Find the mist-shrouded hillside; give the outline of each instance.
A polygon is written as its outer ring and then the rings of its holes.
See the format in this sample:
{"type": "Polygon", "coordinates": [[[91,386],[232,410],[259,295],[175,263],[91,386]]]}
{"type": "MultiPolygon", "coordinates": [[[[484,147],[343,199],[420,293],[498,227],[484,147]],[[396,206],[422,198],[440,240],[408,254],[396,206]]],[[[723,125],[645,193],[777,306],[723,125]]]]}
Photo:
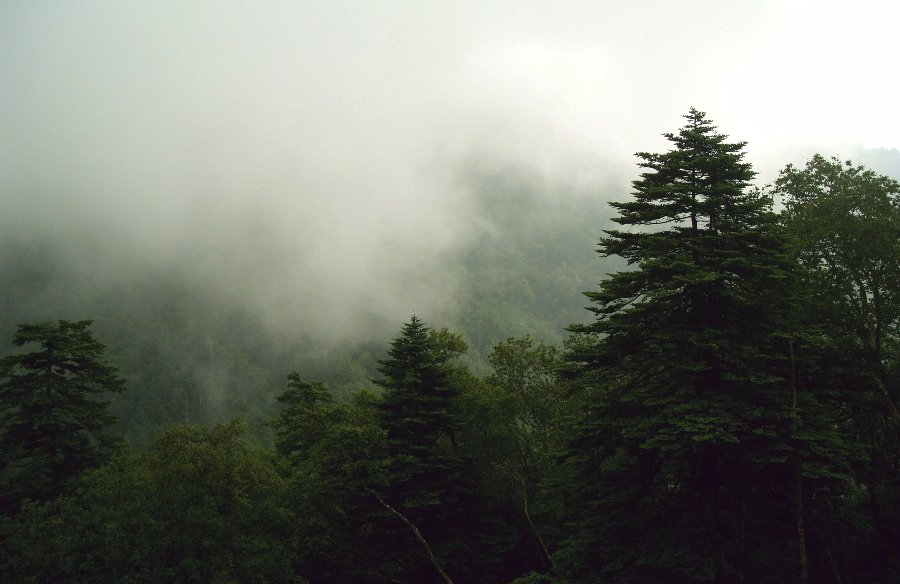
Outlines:
{"type": "MultiPolygon", "coordinates": [[[[45,222],[22,228],[7,220],[0,256],[0,333],[5,347],[18,324],[60,319],[92,319],[97,336],[107,345],[109,358],[128,380],[128,390],[116,399],[115,408],[131,441],[142,443],[158,428],[181,421],[208,423],[240,414],[261,421],[271,416],[274,396],[283,390],[286,373],[297,370],[306,378],[326,381],[341,397],[370,384],[389,341],[403,320],[414,312],[436,327],[447,327],[463,335],[470,347],[464,360],[475,372],[487,372],[487,357],[495,344],[509,337],[527,335],[556,344],[565,338],[568,324],[589,320],[582,291],[593,290],[605,273],[626,268],[621,258],[600,258],[595,252],[597,240],[611,224],[608,202],[628,195],[616,172],[605,182],[553,179],[515,163],[466,163],[456,178],[459,212],[452,220],[466,223],[444,249],[433,249],[403,267],[417,242],[406,237],[395,241],[396,263],[385,245],[375,259],[386,268],[331,282],[321,266],[308,265],[309,279],[304,278],[304,258],[256,213],[234,219],[213,231],[201,220],[196,229],[209,237],[183,237],[164,249],[142,246],[109,225],[61,219],[49,213],[45,222]]],[[[900,155],[896,150],[857,150],[852,157],[890,175],[900,176],[900,155]]]]}
{"type": "MultiPolygon", "coordinates": [[[[336,293],[330,306],[324,291],[289,288],[303,278],[284,253],[283,266],[257,250],[266,267],[232,264],[233,272],[227,272],[228,258],[212,247],[183,250],[191,261],[178,261],[143,250],[98,224],[94,229],[5,230],[0,262],[0,329],[5,347],[18,324],[60,319],[93,319],[96,336],[107,345],[109,358],[128,380],[128,390],[116,399],[115,408],[132,442],[144,442],[155,429],[174,422],[210,422],[240,414],[259,421],[267,418],[289,371],[298,370],[307,378],[327,381],[340,396],[369,385],[389,340],[404,319],[415,311],[435,327],[447,327],[462,334],[471,346],[466,360],[474,370],[486,371],[486,357],[498,341],[527,334],[554,343],[564,338],[567,325],[585,318],[583,291],[594,287],[607,266],[593,251],[602,230],[608,227],[608,187],[557,184],[519,167],[499,165],[470,165],[458,179],[468,194],[469,223],[465,242],[420,262],[410,277],[418,291],[409,296],[393,321],[382,309],[386,299],[374,297],[369,308],[340,305],[348,293],[336,293]],[[272,299],[294,296],[306,302],[295,314],[272,305],[272,299]],[[308,314],[345,312],[333,331],[308,314]],[[271,286],[269,297],[259,298],[258,290],[271,286]],[[283,270],[295,273],[290,279],[278,279],[283,270]]],[[[242,244],[264,250],[278,248],[263,226],[245,218],[228,227],[237,233],[253,233],[242,244]]],[[[373,295],[390,294],[391,283],[367,276],[359,283],[373,295]]]]}
{"type": "MultiPolygon", "coordinates": [[[[487,372],[487,357],[495,344],[509,337],[527,335],[556,344],[565,338],[567,325],[588,320],[583,291],[594,289],[605,273],[626,268],[621,258],[600,258],[595,252],[597,240],[611,224],[608,201],[628,195],[620,180],[579,182],[553,179],[513,163],[468,163],[459,173],[460,205],[465,208],[464,237],[402,269],[409,283],[401,300],[390,296],[398,287],[391,257],[377,258],[388,268],[381,275],[364,274],[353,285],[359,289],[328,292],[329,283],[320,270],[310,266],[310,283],[303,280],[303,268],[292,263],[291,249],[253,215],[234,220],[224,232],[194,246],[174,247],[163,253],[142,247],[106,226],[60,221],[50,215],[44,225],[24,230],[7,223],[0,253],[0,329],[5,347],[18,324],[60,319],[93,319],[96,335],[107,345],[109,358],[128,380],[128,390],[116,399],[115,408],[131,441],[142,443],[158,428],[181,421],[208,423],[238,414],[261,421],[271,416],[274,396],[283,390],[286,373],[297,370],[306,378],[326,381],[341,397],[370,383],[389,340],[409,313],[417,313],[432,325],[460,332],[470,345],[465,361],[475,372],[487,372]],[[346,299],[371,296],[371,303],[345,304],[346,299]],[[228,257],[242,247],[247,257],[237,262],[228,257]],[[332,329],[323,315],[340,314],[332,329]],[[278,299],[294,299],[284,306],[278,299]]],[[[854,158],[888,174],[900,175],[900,154],[894,150],[857,150],[854,158]]],[[[396,253],[405,254],[415,241],[397,241],[396,253]]]]}
{"type": "Polygon", "coordinates": [[[95,319],[95,332],[131,383],[116,405],[128,428],[150,428],[175,420],[207,421],[238,412],[252,416],[265,410],[290,369],[331,383],[339,393],[367,384],[386,342],[411,313],[460,332],[470,341],[469,366],[482,368],[493,344],[509,336],[527,334],[554,342],[564,338],[566,324],[586,318],[580,291],[592,289],[605,271],[622,267],[597,258],[593,250],[609,216],[605,202],[624,198],[637,174],[632,152],[656,149],[688,105],[701,106],[738,138],[749,140],[748,156],[768,182],[785,162],[800,163],[815,151],[868,161],[865,156],[819,148],[841,142],[871,146],[875,169],[897,168],[893,110],[889,81],[869,56],[891,54],[889,17],[853,16],[838,4],[809,12],[801,2],[777,2],[760,11],[736,4],[664,5],[573,3],[565,9],[540,3],[479,2],[450,7],[436,2],[376,6],[272,1],[259,6],[235,2],[189,5],[165,0],[141,6],[8,3],[0,8],[0,74],[6,87],[0,108],[0,335],[10,339],[16,323],[60,319],[95,319]],[[847,79],[825,95],[818,88],[824,64],[841,63],[847,79]],[[825,32],[849,27],[867,31],[853,46],[836,46],[825,32]],[[787,54],[804,67],[782,68],[787,54]],[[864,94],[867,107],[847,107],[864,94]]]}
{"type": "Polygon", "coordinates": [[[571,186],[559,189],[545,183],[540,176],[512,168],[481,169],[471,170],[471,179],[479,185],[478,212],[484,226],[480,234],[462,256],[462,277],[458,292],[458,311],[448,319],[470,339],[470,351],[483,360],[496,343],[509,337],[527,334],[551,342],[561,341],[569,324],[582,321],[590,314],[582,308],[587,304],[581,292],[593,288],[605,272],[623,266],[614,258],[600,259],[595,252],[597,240],[610,225],[610,209],[607,203],[613,187],[606,186],[603,193],[580,191],[571,186]]]}

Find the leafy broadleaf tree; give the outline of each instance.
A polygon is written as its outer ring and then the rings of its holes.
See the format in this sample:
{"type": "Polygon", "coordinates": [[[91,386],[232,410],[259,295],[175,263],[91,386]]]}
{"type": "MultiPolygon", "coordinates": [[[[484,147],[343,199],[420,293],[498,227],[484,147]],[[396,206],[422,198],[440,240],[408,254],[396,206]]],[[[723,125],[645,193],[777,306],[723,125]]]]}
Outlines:
{"type": "Polygon", "coordinates": [[[551,536],[551,541],[558,538],[558,525],[547,496],[545,483],[553,478],[553,461],[558,449],[562,432],[559,426],[569,405],[575,401],[566,398],[564,385],[558,377],[562,366],[560,350],[555,346],[534,341],[530,336],[520,338],[510,338],[496,345],[489,358],[495,373],[488,379],[488,386],[499,393],[490,421],[486,425],[484,452],[500,454],[499,463],[503,474],[509,475],[515,482],[521,509],[533,538],[542,553],[540,559],[546,568],[552,567],[553,562],[545,536],[551,536]]]}
{"type": "Polygon", "coordinates": [[[581,338],[569,355],[578,370],[574,383],[587,387],[588,405],[576,419],[566,458],[569,475],[579,485],[568,502],[575,526],[557,557],[574,580],[687,582],[691,581],[778,582],[805,574],[802,510],[797,495],[797,453],[800,448],[784,346],[786,313],[783,287],[788,279],[787,253],[768,197],[749,186],[755,173],[743,158],[744,142],[729,142],[701,112],[691,108],[684,128],[664,135],[674,146],[667,153],[640,153],[641,178],[633,182],[633,200],[612,204],[620,213],[614,221],[628,229],[606,231],[599,253],[624,257],[634,269],[609,275],[596,292],[588,292],[596,322],[571,329],[581,338]]]}
{"type": "Polygon", "coordinates": [[[832,324],[832,334],[844,334],[844,348],[853,347],[864,370],[874,383],[884,402],[886,414],[900,426],[900,412],[896,404],[896,387],[890,387],[887,371],[891,359],[896,359],[900,332],[900,182],[862,167],[816,155],[801,169],[788,164],[775,183],[775,192],[785,198],[785,221],[797,243],[798,257],[818,293],[817,303],[821,305],[824,318],[832,324]]]}
{"type": "Polygon", "coordinates": [[[380,580],[382,558],[377,545],[378,538],[372,536],[373,517],[379,514],[379,507],[367,490],[381,486],[381,468],[384,458],[384,433],[377,424],[377,397],[368,391],[356,392],[347,403],[336,403],[328,389],[322,382],[307,382],[297,373],[291,373],[286,391],[276,398],[283,406],[273,425],[276,436],[276,448],[287,474],[287,493],[291,508],[297,517],[292,536],[297,571],[313,581],[335,584],[339,583],[380,580]]]}
{"type": "Polygon", "coordinates": [[[80,478],[77,492],[42,505],[28,503],[14,522],[8,524],[4,549],[10,553],[0,563],[4,575],[12,582],[86,582],[111,583],[164,582],[204,583],[215,582],[305,582],[292,569],[289,533],[295,520],[284,500],[285,482],[279,475],[267,452],[245,444],[243,423],[237,420],[212,427],[176,426],[159,435],[145,452],[127,452],[80,478]]]}
{"type": "Polygon", "coordinates": [[[0,361],[0,448],[3,464],[4,500],[9,503],[22,497],[45,500],[58,495],[67,481],[89,468],[100,464],[120,443],[112,428],[116,420],[108,411],[108,402],[98,398],[104,394],[121,392],[125,387],[116,369],[103,362],[104,346],[95,339],[89,328],[91,321],[61,321],[32,325],[20,325],[12,342],[19,347],[38,346],[34,351],[7,356],[0,361]]]}
{"type": "Polygon", "coordinates": [[[833,562],[835,571],[869,581],[892,581],[900,572],[900,564],[893,549],[900,535],[900,424],[898,373],[900,369],[900,185],[896,180],[851,163],[816,155],[801,168],[789,164],[780,174],[773,191],[784,199],[783,221],[793,240],[803,286],[810,292],[804,319],[816,324],[823,353],[816,366],[815,382],[854,451],[852,462],[858,487],[854,505],[848,505],[849,498],[832,502],[833,510],[822,518],[829,523],[818,529],[825,553],[841,559],[833,562]],[[849,517],[866,518],[875,529],[868,528],[849,517]],[[855,551],[836,554],[835,550],[851,548],[855,551]]]}

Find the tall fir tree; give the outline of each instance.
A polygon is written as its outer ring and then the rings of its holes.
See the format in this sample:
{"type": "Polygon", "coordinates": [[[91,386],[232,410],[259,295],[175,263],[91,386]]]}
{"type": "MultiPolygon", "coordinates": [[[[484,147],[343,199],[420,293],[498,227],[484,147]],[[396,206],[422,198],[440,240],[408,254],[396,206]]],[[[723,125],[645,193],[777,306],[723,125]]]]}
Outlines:
{"type": "Polygon", "coordinates": [[[2,454],[3,500],[9,505],[24,497],[42,500],[58,495],[66,482],[86,469],[99,464],[119,443],[118,437],[111,429],[116,420],[108,411],[108,402],[98,398],[103,394],[121,392],[125,387],[116,370],[102,361],[104,346],[95,339],[89,329],[91,321],[60,321],[31,325],[20,325],[12,342],[19,347],[38,345],[38,350],[8,356],[0,360],[0,450],[2,454]]]}
{"type": "Polygon", "coordinates": [[[472,552],[466,548],[465,500],[469,490],[464,484],[464,462],[457,448],[458,423],[455,403],[458,392],[450,378],[450,361],[466,348],[458,345],[459,338],[444,331],[435,332],[415,315],[402,328],[401,335],[392,341],[387,359],[380,361],[379,371],[383,377],[374,382],[384,389],[380,410],[380,422],[387,438],[387,459],[385,465],[385,485],[378,496],[397,513],[382,525],[388,541],[394,539],[392,547],[403,552],[395,556],[396,576],[405,581],[446,581],[441,572],[445,567],[459,576],[472,552]],[[410,528],[397,520],[401,515],[419,530],[414,539],[410,528]],[[432,549],[423,552],[425,541],[432,549]]]}
{"type": "Polygon", "coordinates": [[[434,341],[432,329],[416,316],[412,316],[409,322],[403,325],[401,335],[393,340],[386,359],[381,361],[378,371],[384,377],[374,382],[384,389],[381,411],[383,424],[386,429],[390,454],[396,457],[407,457],[422,462],[432,457],[440,440],[455,441],[455,425],[452,408],[455,392],[448,379],[447,361],[454,355],[442,351],[434,341]]]}
{"type": "Polygon", "coordinates": [[[674,146],[666,153],[640,153],[641,178],[633,182],[633,200],[612,204],[620,212],[615,221],[628,229],[606,231],[598,252],[625,258],[634,269],[610,275],[590,297],[595,322],[571,329],[582,338],[569,355],[577,370],[577,382],[587,387],[591,403],[574,421],[574,432],[564,460],[578,485],[569,501],[574,528],[558,555],[564,569],[575,581],[778,582],[800,575],[805,568],[802,511],[796,493],[796,407],[789,381],[789,359],[785,356],[787,256],[768,197],[749,186],[755,174],[744,158],[744,142],[729,142],[701,111],[692,108],[679,132],[663,134],[674,146]]]}

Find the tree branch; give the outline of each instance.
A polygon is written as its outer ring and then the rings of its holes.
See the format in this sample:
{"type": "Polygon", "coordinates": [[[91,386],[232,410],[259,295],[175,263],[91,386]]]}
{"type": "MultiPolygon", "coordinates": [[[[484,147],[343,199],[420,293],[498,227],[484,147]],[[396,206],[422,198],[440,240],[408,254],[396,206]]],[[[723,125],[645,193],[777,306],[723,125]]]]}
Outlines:
{"type": "Polygon", "coordinates": [[[433,566],[447,584],[454,584],[452,580],[442,568],[437,560],[428,543],[422,535],[419,529],[405,516],[399,511],[386,502],[379,494],[369,487],[364,486],[364,489],[374,497],[383,508],[398,518],[409,527],[418,541],[422,544],[426,551],[429,559],[433,566]]]}
{"type": "Polygon", "coordinates": [[[543,539],[532,520],[529,510],[527,484],[524,477],[512,471],[509,471],[521,481],[523,492],[523,508],[525,517],[535,536],[552,570],[556,567],[552,557],[543,539]]]}

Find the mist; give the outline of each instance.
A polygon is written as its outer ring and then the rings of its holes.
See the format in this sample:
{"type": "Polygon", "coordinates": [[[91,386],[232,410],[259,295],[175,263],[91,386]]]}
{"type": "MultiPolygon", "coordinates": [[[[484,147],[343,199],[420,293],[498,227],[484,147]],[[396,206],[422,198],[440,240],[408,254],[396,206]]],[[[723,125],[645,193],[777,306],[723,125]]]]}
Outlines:
{"type": "Polygon", "coordinates": [[[676,129],[690,105],[706,110],[725,132],[749,143],[749,156],[765,181],[802,154],[822,149],[895,148],[900,129],[890,98],[891,8],[863,2],[845,19],[841,4],[800,2],[645,2],[632,2],[416,2],[73,2],[7,3],[0,10],[0,236],[23,249],[44,244],[100,288],[155,273],[171,273],[195,280],[210,297],[242,305],[275,330],[289,330],[326,341],[386,334],[411,314],[448,317],[459,291],[458,258],[481,245],[492,232],[491,219],[481,214],[484,168],[494,177],[532,175],[545,197],[622,198],[635,174],[633,152],[665,147],[660,133],[676,129]],[[837,57],[849,89],[824,91],[818,78],[837,57]]]}

